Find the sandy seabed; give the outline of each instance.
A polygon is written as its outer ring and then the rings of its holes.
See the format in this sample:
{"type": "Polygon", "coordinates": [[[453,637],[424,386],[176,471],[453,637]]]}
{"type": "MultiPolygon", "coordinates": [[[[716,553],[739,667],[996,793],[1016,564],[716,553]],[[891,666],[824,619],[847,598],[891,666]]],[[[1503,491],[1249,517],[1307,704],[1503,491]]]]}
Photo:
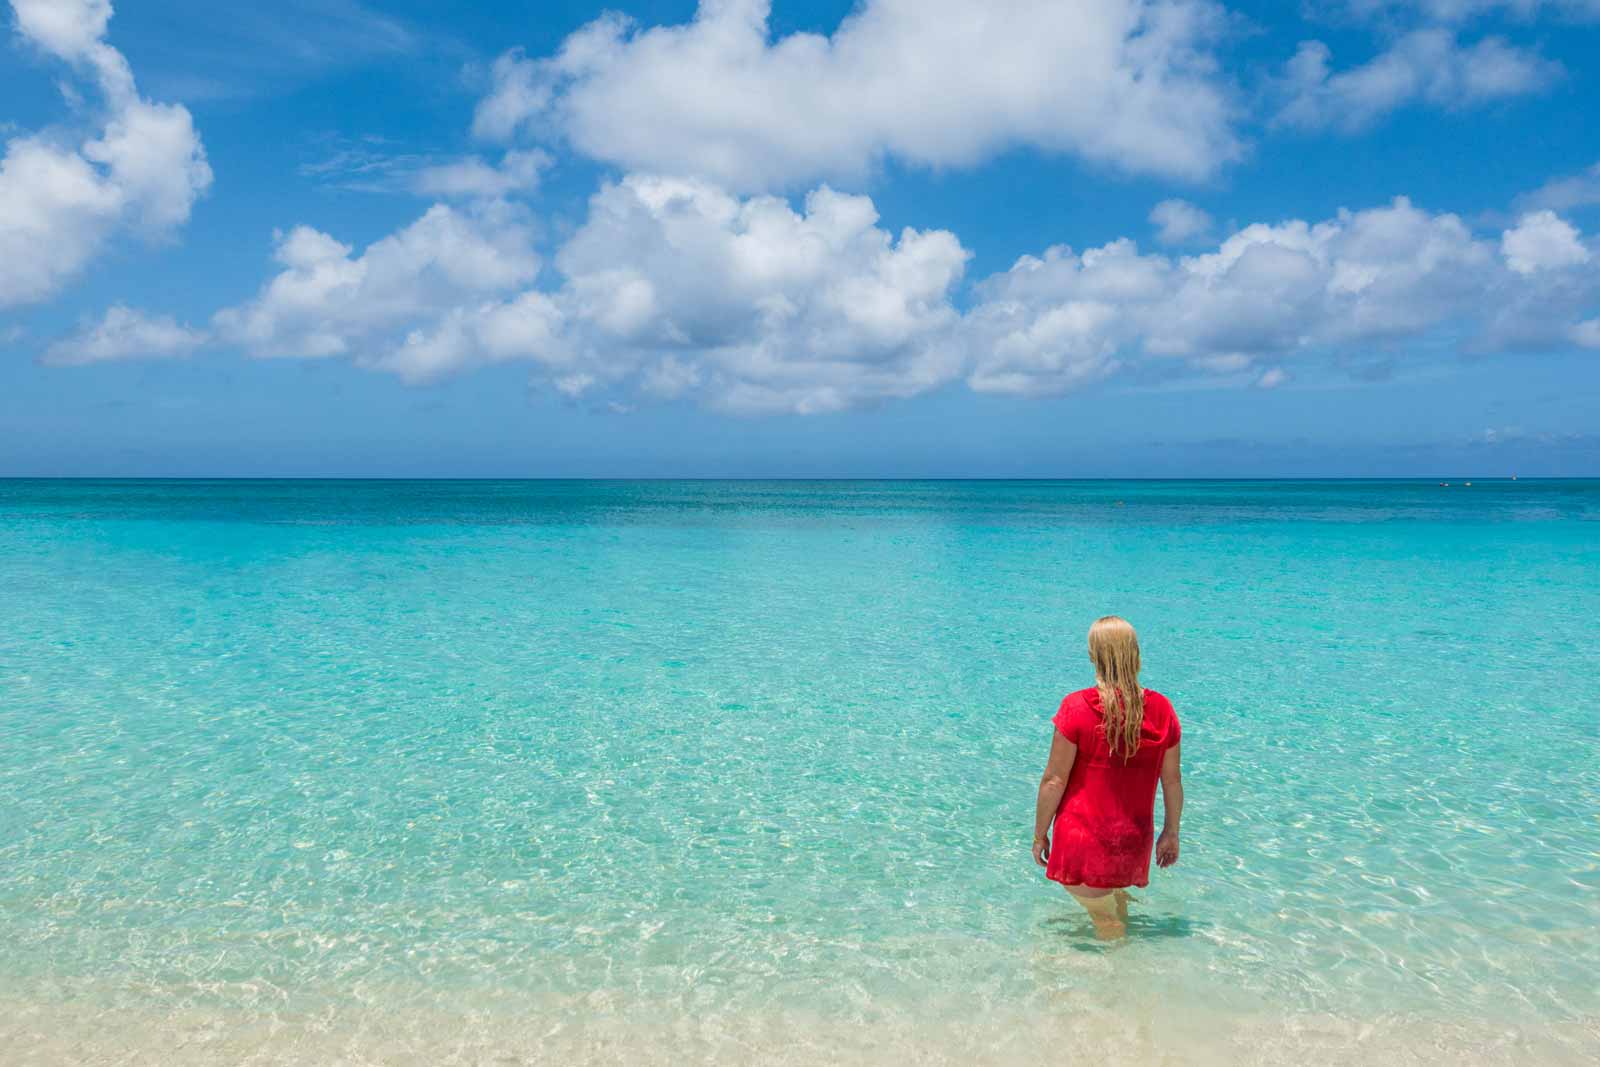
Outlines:
{"type": "Polygon", "coordinates": [[[289,1065],[434,1067],[438,1065],[595,1064],[1037,1064],[1043,1062],[1161,1065],[1292,1065],[1299,1067],[1352,1064],[1589,1065],[1600,1061],[1600,1020],[1519,1026],[1386,1015],[1365,1020],[1313,1015],[1222,1016],[1147,1006],[1121,1013],[1101,1004],[1061,1004],[1055,1012],[998,1019],[993,1011],[969,1020],[949,1015],[937,1022],[882,1014],[839,1020],[781,1007],[761,1016],[620,1010],[614,1003],[579,998],[559,1007],[545,1003],[516,1018],[499,1011],[447,1013],[368,1010],[244,1018],[202,1009],[156,1014],[131,1008],[0,1001],[0,1045],[5,1063],[26,1067],[73,1065],[289,1065]]]}

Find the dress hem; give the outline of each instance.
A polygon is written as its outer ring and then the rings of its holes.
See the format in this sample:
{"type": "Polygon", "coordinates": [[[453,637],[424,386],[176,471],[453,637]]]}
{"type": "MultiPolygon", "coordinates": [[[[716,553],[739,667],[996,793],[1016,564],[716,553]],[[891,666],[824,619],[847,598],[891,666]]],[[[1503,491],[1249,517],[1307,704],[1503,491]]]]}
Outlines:
{"type": "Polygon", "coordinates": [[[1046,872],[1047,879],[1066,886],[1082,886],[1087,888],[1106,889],[1147,888],[1149,883],[1148,877],[1141,881],[1132,881],[1109,884],[1098,884],[1086,881],[1071,881],[1046,872]]]}

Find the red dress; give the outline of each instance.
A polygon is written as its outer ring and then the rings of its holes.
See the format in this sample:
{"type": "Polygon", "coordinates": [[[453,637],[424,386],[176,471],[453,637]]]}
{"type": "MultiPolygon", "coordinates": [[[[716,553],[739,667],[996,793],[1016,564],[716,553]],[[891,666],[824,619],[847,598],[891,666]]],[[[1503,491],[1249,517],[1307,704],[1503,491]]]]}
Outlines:
{"type": "Polygon", "coordinates": [[[1064,884],[1108,888],[1147,885],[1154,834],[1152,817],[1155,794],[1165,751],[1180,741],[1180,726],[1171,702],[1154,690],[1144,689],[1144,713],[1138,750],[1128,761],[1111,754],[1105,734],[1098,691],[1091,687],[1066,696],[1053,720],[1056,729],[1077,746],[1077,753],[1051,835],[1047,877],[1064,884]]]}

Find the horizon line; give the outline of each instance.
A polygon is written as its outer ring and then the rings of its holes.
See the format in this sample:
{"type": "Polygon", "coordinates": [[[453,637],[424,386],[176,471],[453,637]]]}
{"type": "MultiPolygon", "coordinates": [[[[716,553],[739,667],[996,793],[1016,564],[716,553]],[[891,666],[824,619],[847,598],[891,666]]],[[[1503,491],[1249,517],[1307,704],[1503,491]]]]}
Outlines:
{"type": "Polygon", "coordinates": [[[1471,482],[1578,481],[1600,480],[1600,473],[1571,475],[1487,475],[1454,473],[1415,475],[1263,475],[1241,476],[1213,475],[1146,476],[868,475],[831,476],[689,475],[656,476],[604,475],[528,475],[506,476],[467,475],[0,475],[0,482],[466,482],[637,482],[660,483],[685,482],[836,482],[840,483],[901,482],[1021,482],[1044,483],[1075,482],[1437,482],[1454,486],[1471,482]]]}

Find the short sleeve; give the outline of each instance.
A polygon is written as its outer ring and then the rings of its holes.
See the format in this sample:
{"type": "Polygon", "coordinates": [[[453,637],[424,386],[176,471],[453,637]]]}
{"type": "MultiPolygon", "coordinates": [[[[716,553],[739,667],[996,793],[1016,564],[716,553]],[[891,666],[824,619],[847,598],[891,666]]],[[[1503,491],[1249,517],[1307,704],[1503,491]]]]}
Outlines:
{"type": "Polygon", "coordinates": [[[1169,701],[1168,707],[1169,711],[1169,725],[1166,736],[1165,747],[1169,749],[1178,745],[1181,739],[1181,726],[1178,716],[1169,701]]]}
{"type": "Polygon", "coordinates": [[[1081,714],[1081,701],[1077,699],[1077,694],[1071,694],[1063,700],[1052,721],[1057,731],[1074,744],[1081,747],[1083,740],[1083,718],[1081,714]]]}

